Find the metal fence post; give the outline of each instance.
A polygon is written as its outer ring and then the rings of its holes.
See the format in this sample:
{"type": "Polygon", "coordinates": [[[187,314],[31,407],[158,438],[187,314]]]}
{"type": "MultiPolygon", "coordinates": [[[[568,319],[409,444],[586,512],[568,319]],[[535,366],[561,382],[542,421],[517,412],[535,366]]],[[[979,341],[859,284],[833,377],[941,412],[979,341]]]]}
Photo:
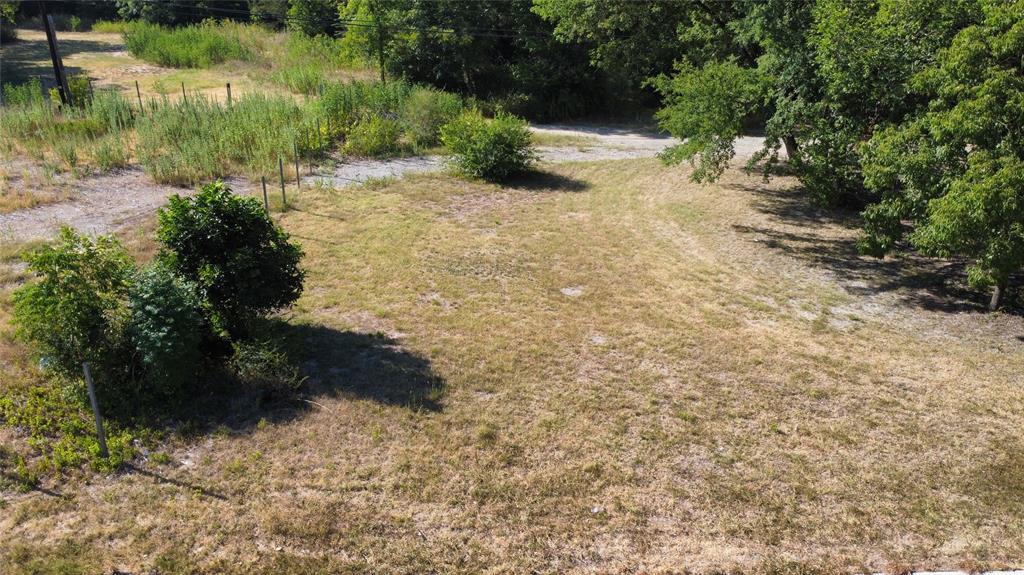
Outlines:
{"type": "Polygon", "coordinates": [[[88,394],[95,419],[95,423],[100,450],[100,455],[105,458],[109,457],[102,420],[95,391],[94,384],[87,361],[83,365],[84,376],[86,381],[88,394]]]}

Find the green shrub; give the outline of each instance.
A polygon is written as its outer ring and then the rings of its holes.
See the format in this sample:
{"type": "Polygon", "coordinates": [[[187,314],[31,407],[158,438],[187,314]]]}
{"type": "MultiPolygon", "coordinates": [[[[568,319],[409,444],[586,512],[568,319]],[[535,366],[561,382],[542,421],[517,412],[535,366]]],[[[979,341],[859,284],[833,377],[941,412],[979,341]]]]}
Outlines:
{"type": "Polygon", "coordinates": [[[126,21],[109,21],[101,20],[93,23],[90,31],[102,33],[115,33],[120,34],[125,32],[129,27],[131,23],[126,21]]]}
{"type": "Polygon", "coordinates": [[[127,331],[145,374],[148,391],[147,398],[160,399],[175,404],[180,400],[201,359],[200,346],[205,330],[205,323],[201,312],[202,306],[193,286],[177,277],[164,266],[157,264],[145,268],[135,277],[128,296],[130,314],[127,331]]]}
{"type": "Polygon", "coordinates": [[[373,117],[359,122],[353,127],[348,136],[345,147],[347,153],[359,156],[382,157],[397,155],[401,150],[399,143],[399,138],[401,134],[400,126],[397,121],[378,117],[373,117]]]}
{"type": "Polygon", "coordinates": [[[288,235],[269,218],[260,202],[253,198],[235,196],[223,182],[216,182],[203,187],[199,194],[192,198],[172,197],[166,207],[160,210],[158,236],[163,246],[160,258],[169,268],[194,283],[210,314],[210,323],[235,339],[251,335],[255,320],[272,311],[291,305],[301,294],[304,275],[297,265],[303,253],[298,246],[289,242],[288,235]]]}
{"type": "Polygon", "coordinates": [[[174,28],[167,28],[159,25],[142,22],[133,22],[124,30],[124,39],[127,50],[138,58],[163,66],[179,68],[208,68],[214,64],[230,60],[245,60],[251,58],[252,54],[240,40],[237,33],[237,28],[219,25],[213,22],[174,28]]]}
{"type": "Polygon", "coordinates": [[[413,88],[402,109],[402,124],[411,142],[418,147],[427,147],[435,145],[439,142],[439,135],[441,126],[453,120],[462,110],[462,102],[458,96],[431,88],[418,88],[413,88]]]}
{"type": "Polygon", "coordinates": [[[11,84],[3,84],[3,98],[5,106],[14,107],[20,107],[24,108],[44,105],[46,102],[39,78],[34,77],[27,82],[19,85],[11,84]]]}
{"type": "Polygon", "coordinates": [[[453,155],[451,165],[460,173],[467,176],[492,180],[499,180],[513,174],[525,171],[535,159],[530,133],[527,122],[517,117],[501,113],[493,120],[486,119],[476,110],[469,110],[441,128],[441,140],[453,155]]]}
{"type": "Polygon", "coordinates": [[[49,370],[68,377],[80,377],[83,362],[89,362],[97,378],[97,386],[110,398],[114,388],[125,379],[126,353],[124,327],[127,317],[125,301],[134,271],[134,264],[124,248],[112,236],[102,236],[92,240],[66,227],[61,230],[56,246],[44,246],[27,257],[30,270],[41,276],[39,280],[18,289],[14,294],[14,320],[18,335],[34,344],[44,366],[49,370]]]}

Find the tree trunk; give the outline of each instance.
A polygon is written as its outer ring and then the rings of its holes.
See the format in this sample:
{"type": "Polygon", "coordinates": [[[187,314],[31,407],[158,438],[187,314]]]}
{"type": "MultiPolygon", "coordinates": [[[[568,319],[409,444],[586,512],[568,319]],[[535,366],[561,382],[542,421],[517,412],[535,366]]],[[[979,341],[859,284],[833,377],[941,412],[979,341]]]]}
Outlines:
{"type": "Polygon", "coordinates": [[[994,287],[988,308],[991,312],[997,310],[1002,304],[1007,286],[1006,280],[999,280],[994,287]]]}
{"type": "Polygon", "coordinates": [[[787,135],[783,137],[783,141],[788,159],[791,161],[795,161],[799,152],[799,146],[795,137],[791,135],[787,135]]]}

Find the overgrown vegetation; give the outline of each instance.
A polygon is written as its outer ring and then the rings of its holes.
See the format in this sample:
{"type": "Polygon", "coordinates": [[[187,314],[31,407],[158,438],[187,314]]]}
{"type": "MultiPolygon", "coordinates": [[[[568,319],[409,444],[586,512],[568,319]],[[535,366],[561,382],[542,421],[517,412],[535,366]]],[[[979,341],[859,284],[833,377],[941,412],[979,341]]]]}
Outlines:
{"type": "Polygon", "coordinates": [[[252,56],[250,51],[244,46],[235,33],[238,28],[210,23],[173,28],[142,22],[135,22],[126,27],[123,34],[126,48],[138,58],[164,66],[175,67],[207,68],[214,64],[230,60],[244,60],[252,56]]]}
{"type": "Polygon", "coordinates": [[[165,98],[148,101],[141,112],[118,92],[100,90],[81,104],[58,113],[52,100],[44,99],[38,82],[4,88],[5,113],[0,119],[0,134],[9,150],[20,150],[31,157],[75,171],[92,169],[104,171],[127,165],[134,158],[158,182],[190,185],[239,172],[255,176],[276,174],[280,157],[291,166],[297,152],[302,159],[322,157],[333,150],[360,156],[387,157],[426,149],[438,143],[440,126],[455,116],[463,107],[458,96],[401,82],[384,84],[357,82],[319,84],[324,94],[305,104],[288,97],[246,92],[229,105],[197,92],[176,100],[165,98]]]}
{"type": "Polygon", "coordinates": [[[154,437],[151,423],[182,415],[189,398],[204,394],[209,381],[234,374],[240,385],[254,385],[274,393],[295,389],[302,379],[273,341],[264,338],[257,326],[268,314],[291,305],[301,293],[304,275],[298,267],[302,252],[269,218],[257,200],[235,196],[223,183],[208,184],[195,198],[174,197],[161,215],[158,236],[163,246],[157,261],[139,267],[118,241],[109,235],[91,239],[64,228],[56,244],[41,247],[27,256],[29,271],[40,278],[17,289],[12,296],[16,336],[29,344],[49,382],[23,390],[11,386],[0,395],[0,422],[29,430],[34,446],[46,453],[45,470],[58,471],[89,461],[105,469],[114,469],[134,455],[133,437],[154,437]],[[83,416],[85,401],[81,378],[84,363],[91,367],[102,412],[111,420],[112,457],[101,461],[88,418],[83,416]]]}

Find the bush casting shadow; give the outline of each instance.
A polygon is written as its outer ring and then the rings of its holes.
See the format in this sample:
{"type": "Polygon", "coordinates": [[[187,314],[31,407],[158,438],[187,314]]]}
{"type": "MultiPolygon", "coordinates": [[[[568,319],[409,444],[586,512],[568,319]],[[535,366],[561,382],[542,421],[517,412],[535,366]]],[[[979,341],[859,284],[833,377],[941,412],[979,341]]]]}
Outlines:
{"type": "MultiPolygon", "coordinates": [[[[219,428],[235,433],[248,433],[263,421],[270,423],[284,423],[300,417],[310,410],[324,408],[317,400],[322,396],[367,399],[383,404],[419,411],[440,411],[445,384],[443,379],[434,373],[428,360],[402,348],[399,342],[385,335],[336,330],[320,325],[292,325],[280,320],[269,321],[261,333],[279,343],[295,365],[300,366],[305,379],[299,389],[293,391],[271,390],[248,384],[222,368],[207,373],[198,382],[197,388],[181,408],[159,416],[126,418],[120,421],[160,429],[173,429],[186,439],[198,437],[219,428]]],[[[105,419],[120,420],[115,414],[104,413],[105,419]]]]}

